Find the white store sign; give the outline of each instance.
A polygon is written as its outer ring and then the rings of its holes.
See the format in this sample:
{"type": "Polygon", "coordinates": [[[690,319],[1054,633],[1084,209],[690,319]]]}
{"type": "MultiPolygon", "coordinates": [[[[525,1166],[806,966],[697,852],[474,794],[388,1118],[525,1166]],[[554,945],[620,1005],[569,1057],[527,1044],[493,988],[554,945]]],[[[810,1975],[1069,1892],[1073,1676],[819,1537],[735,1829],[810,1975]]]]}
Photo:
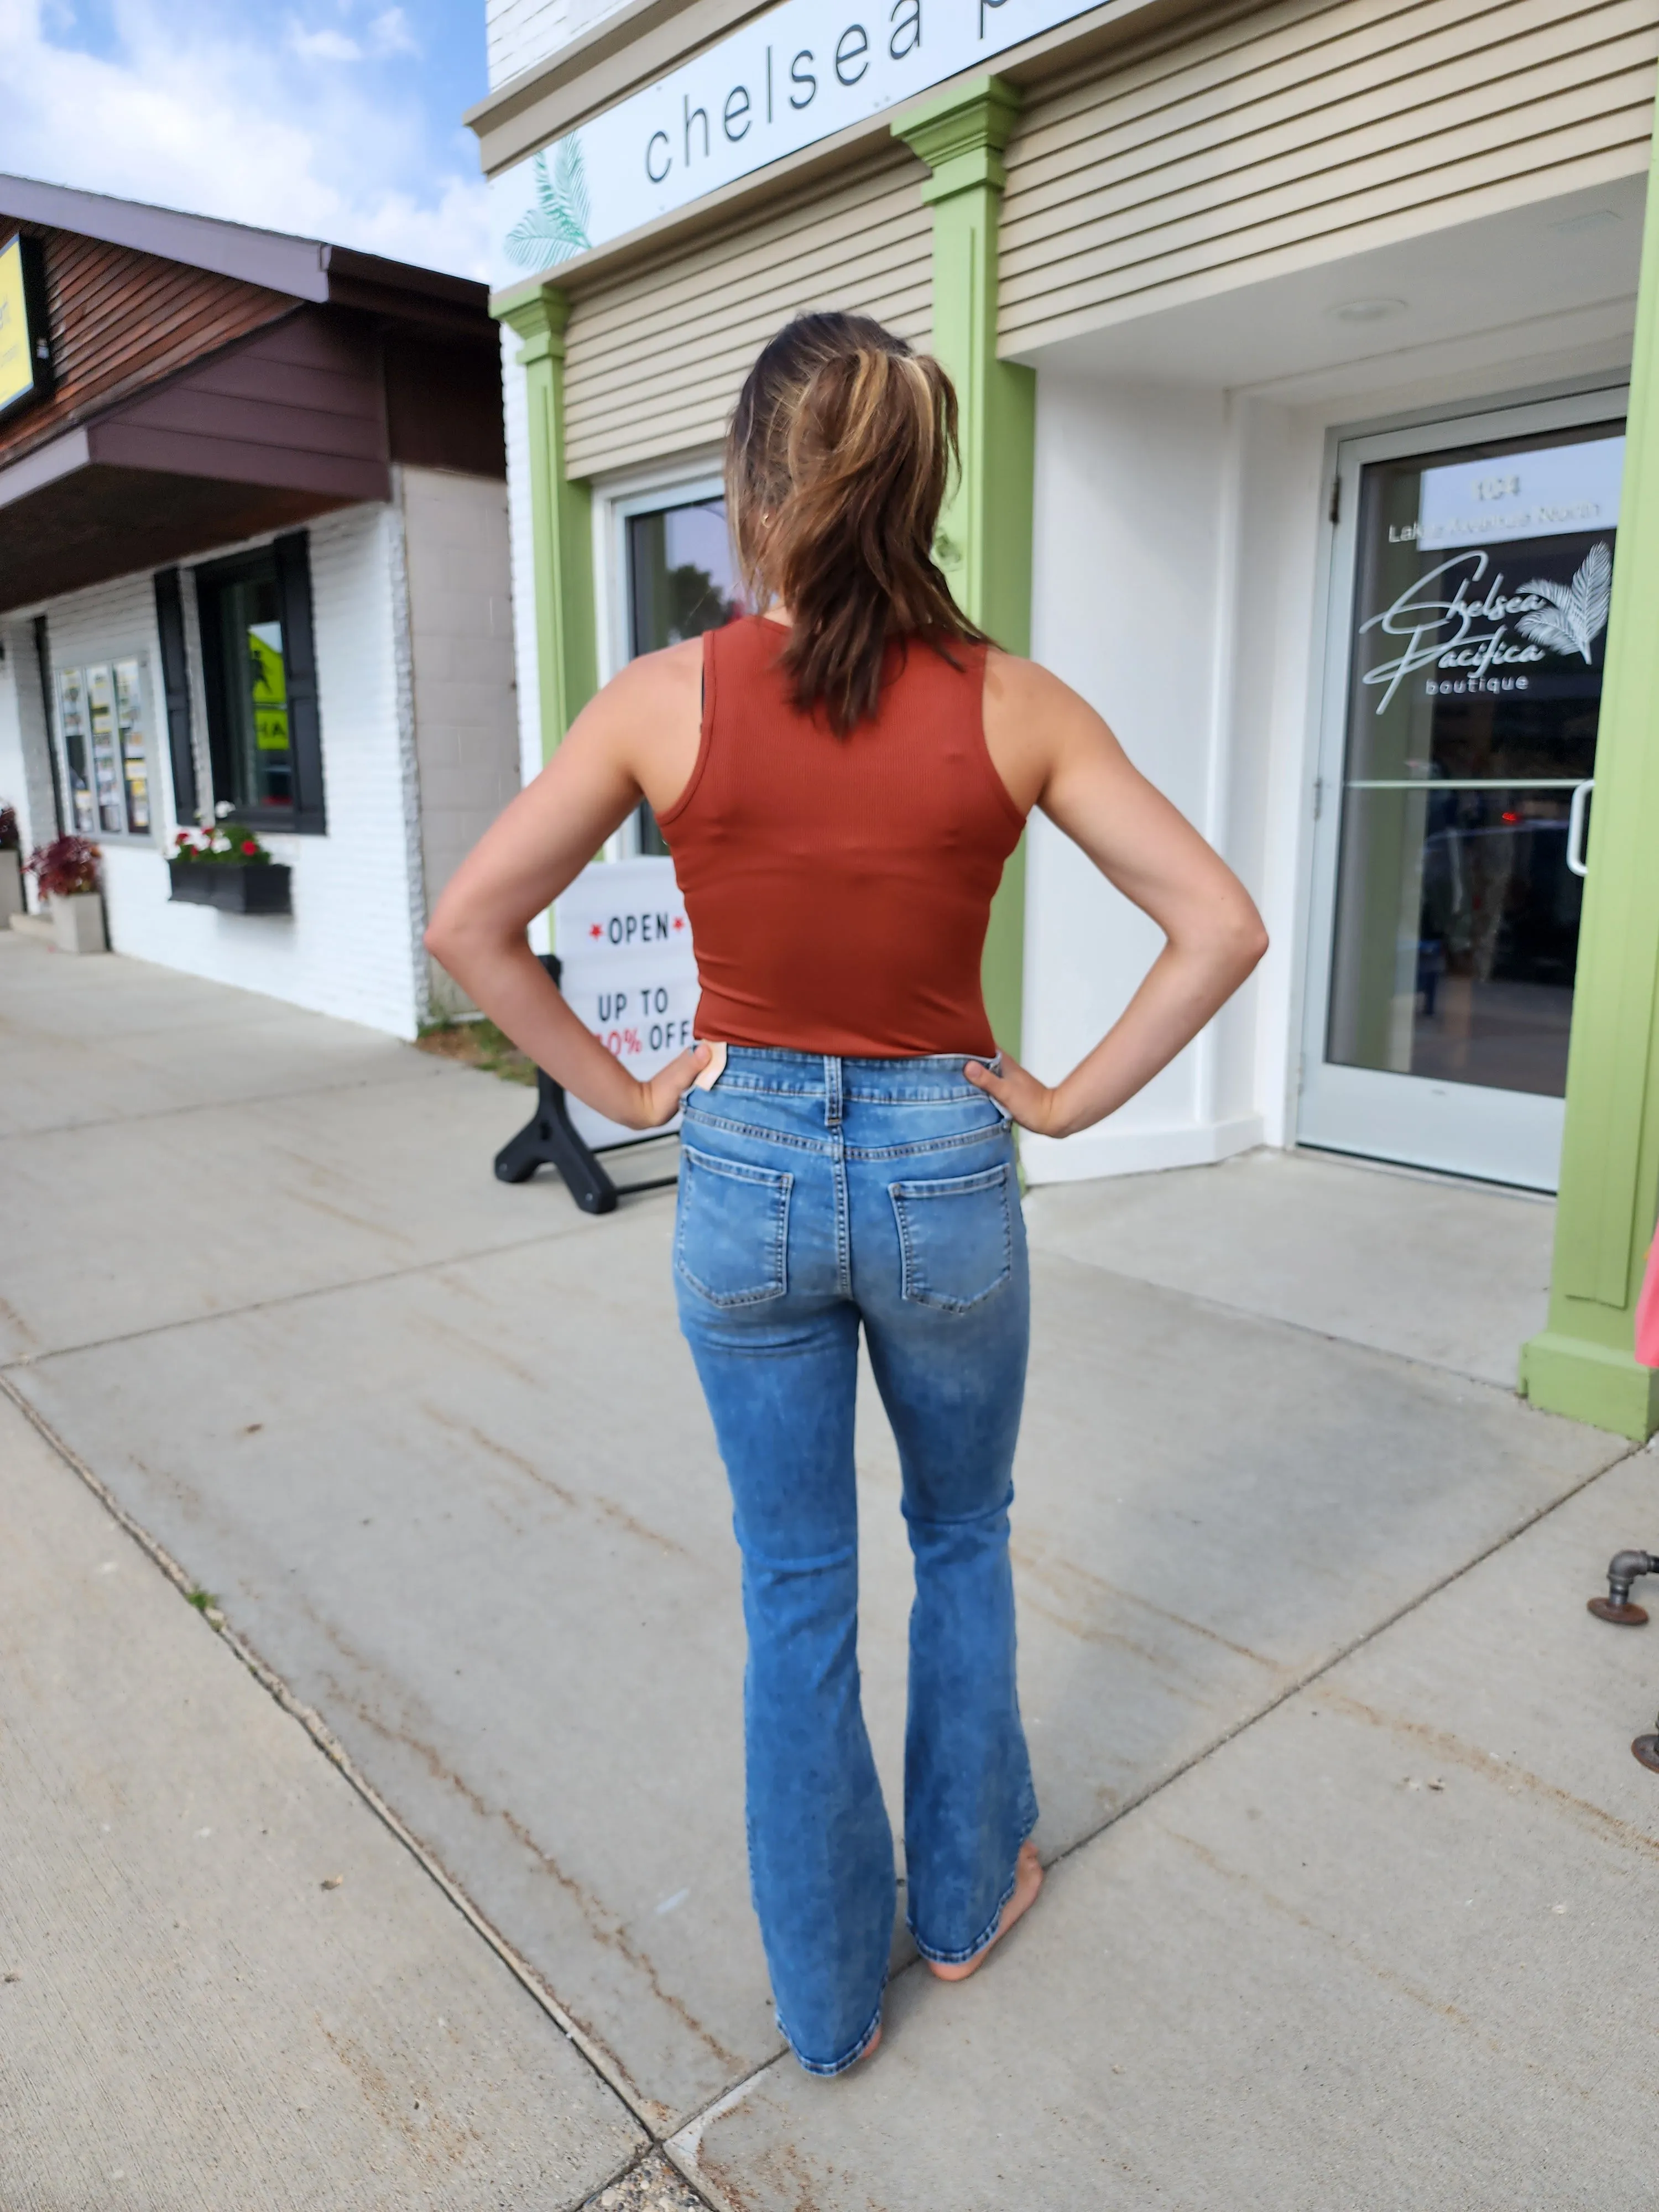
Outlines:
{"type": "MultiPolygon", "coordinates": [[[[690,925],[670,859],[650,857],[590,865],[554,904],[554,947],[562,963],[561,992],[581,1020],[635,1078],[644,1080],[692,1044],[699,988],[690,925]]],[[[665,1131],[639,1132],[611,1122],[572,1097],[568,1102],[571,1121],[588,1144],[596,1147],[638,1141],[665,1131]]]]}
{"type": "Polygon", "coordinates": [[[1099,0],[781,0],[781,4],[489,182],[492,285],[501,291],[586,249],[605,244],[868,116],[902,102],[1092,8],[1099,0]]]}

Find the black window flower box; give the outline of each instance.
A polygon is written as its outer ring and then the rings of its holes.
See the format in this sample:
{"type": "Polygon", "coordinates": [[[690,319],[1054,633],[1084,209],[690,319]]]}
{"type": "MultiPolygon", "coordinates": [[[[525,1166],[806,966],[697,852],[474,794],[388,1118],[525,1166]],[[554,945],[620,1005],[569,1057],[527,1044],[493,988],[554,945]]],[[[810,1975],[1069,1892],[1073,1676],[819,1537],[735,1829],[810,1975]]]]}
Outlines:
{"type": "Polygon", "coordinates": [[[291,914],[291,868],[287,865],[270,862],[238,863],[170,860],[171,900],[212,906],[226,912],[264,915],[291,914]]]}

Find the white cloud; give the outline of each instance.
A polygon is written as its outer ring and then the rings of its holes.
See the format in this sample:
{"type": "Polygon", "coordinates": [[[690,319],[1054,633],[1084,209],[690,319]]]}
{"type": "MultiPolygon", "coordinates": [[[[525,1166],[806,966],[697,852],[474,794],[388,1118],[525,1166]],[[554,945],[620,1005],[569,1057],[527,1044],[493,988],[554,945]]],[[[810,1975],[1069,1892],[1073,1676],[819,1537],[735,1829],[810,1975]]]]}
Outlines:
{"type": "MultiPolygon", "coordinates": [[[[240,33],[222,8],[181,26],[179,9],[145,0],[118,0],[116,54],[107,58],[55,42],[43,20],[42,0],[0,0],[0,78],[8,106],[3,167],[16,173],[345,244],[410,262],[479,276],[486,274],[488,224],[483,183],[457,139],[449,161],[434,167],[425,118],[410,94],[380,82],[374,69],[326,65],[366,58],[368,49],[344,33],[313,32],[308,51],[276,50],[266,31],[240,33]]],[[[368,27],[369,46],[380,53],[407,51],[412,43],[400,9],[385,9],[368,27]]]]}
{"type": "Polygon", "coordinates": [[[291,52],[304,61],[353,63],[374,56],[416,55],[420,50],[401,8],[393,6],[377,15],[367,27],[367,44],[339,29],[328,27],[309,29],[297,23],[289,23],[287,42],[291,52]]]}
{"type": "Polygon", "coordinates": [[[386,54],[400,53],[413,55],[419,52],[418,45],[408,24],[401,6],[393,6],[385,9],[374,18],[368,28],[374,52],[386,54]]]}
{"type": "Polygon", "coordinates": [[[364,50],[356,40],[344,33],[331,28],[307,30],[298,25],[290,25],[287,41],[291,51],[302,60],[355,62],[362,58],[364,50]]]}

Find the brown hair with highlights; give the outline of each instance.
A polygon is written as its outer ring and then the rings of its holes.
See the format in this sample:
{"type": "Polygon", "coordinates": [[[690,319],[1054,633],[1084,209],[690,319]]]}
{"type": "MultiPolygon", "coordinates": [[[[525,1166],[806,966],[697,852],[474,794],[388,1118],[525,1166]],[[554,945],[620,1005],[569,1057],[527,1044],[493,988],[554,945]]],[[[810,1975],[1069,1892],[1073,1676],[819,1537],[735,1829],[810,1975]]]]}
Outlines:
{"type": "Polygon", "coordinates": [[[793,619],[781,657],[797,707],[808,713],[821,706],[838,736],[877,712],[889,643],[922,638],[949,657],[952,644],[983,639],[957,606],[933,553],[935,532],[957,449],[957,404],[944,368],[869,318],[838,312],[798,316],[766,345],[745,381],[726,435],[726,501],[739,567],[755,605],[783,602],[793,619]]]}

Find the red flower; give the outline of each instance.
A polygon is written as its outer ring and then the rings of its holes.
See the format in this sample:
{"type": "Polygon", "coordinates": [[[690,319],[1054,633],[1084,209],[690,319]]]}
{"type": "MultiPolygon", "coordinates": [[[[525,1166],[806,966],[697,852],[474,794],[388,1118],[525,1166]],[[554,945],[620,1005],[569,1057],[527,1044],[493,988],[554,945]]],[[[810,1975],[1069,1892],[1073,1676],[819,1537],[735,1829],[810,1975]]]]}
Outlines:
{"type": "Polygon", "coordinates": [[[182,830],[176,833],[175,842],[181,847],[187,845],[190,841],[189,833],[182,830]]]}
{"type": "Polygon", "coordinates": [[[242,842],[240,848],[243,854],[251,856],[258,853],[258,848],[256,841],[251,838],[242,842]]]}

